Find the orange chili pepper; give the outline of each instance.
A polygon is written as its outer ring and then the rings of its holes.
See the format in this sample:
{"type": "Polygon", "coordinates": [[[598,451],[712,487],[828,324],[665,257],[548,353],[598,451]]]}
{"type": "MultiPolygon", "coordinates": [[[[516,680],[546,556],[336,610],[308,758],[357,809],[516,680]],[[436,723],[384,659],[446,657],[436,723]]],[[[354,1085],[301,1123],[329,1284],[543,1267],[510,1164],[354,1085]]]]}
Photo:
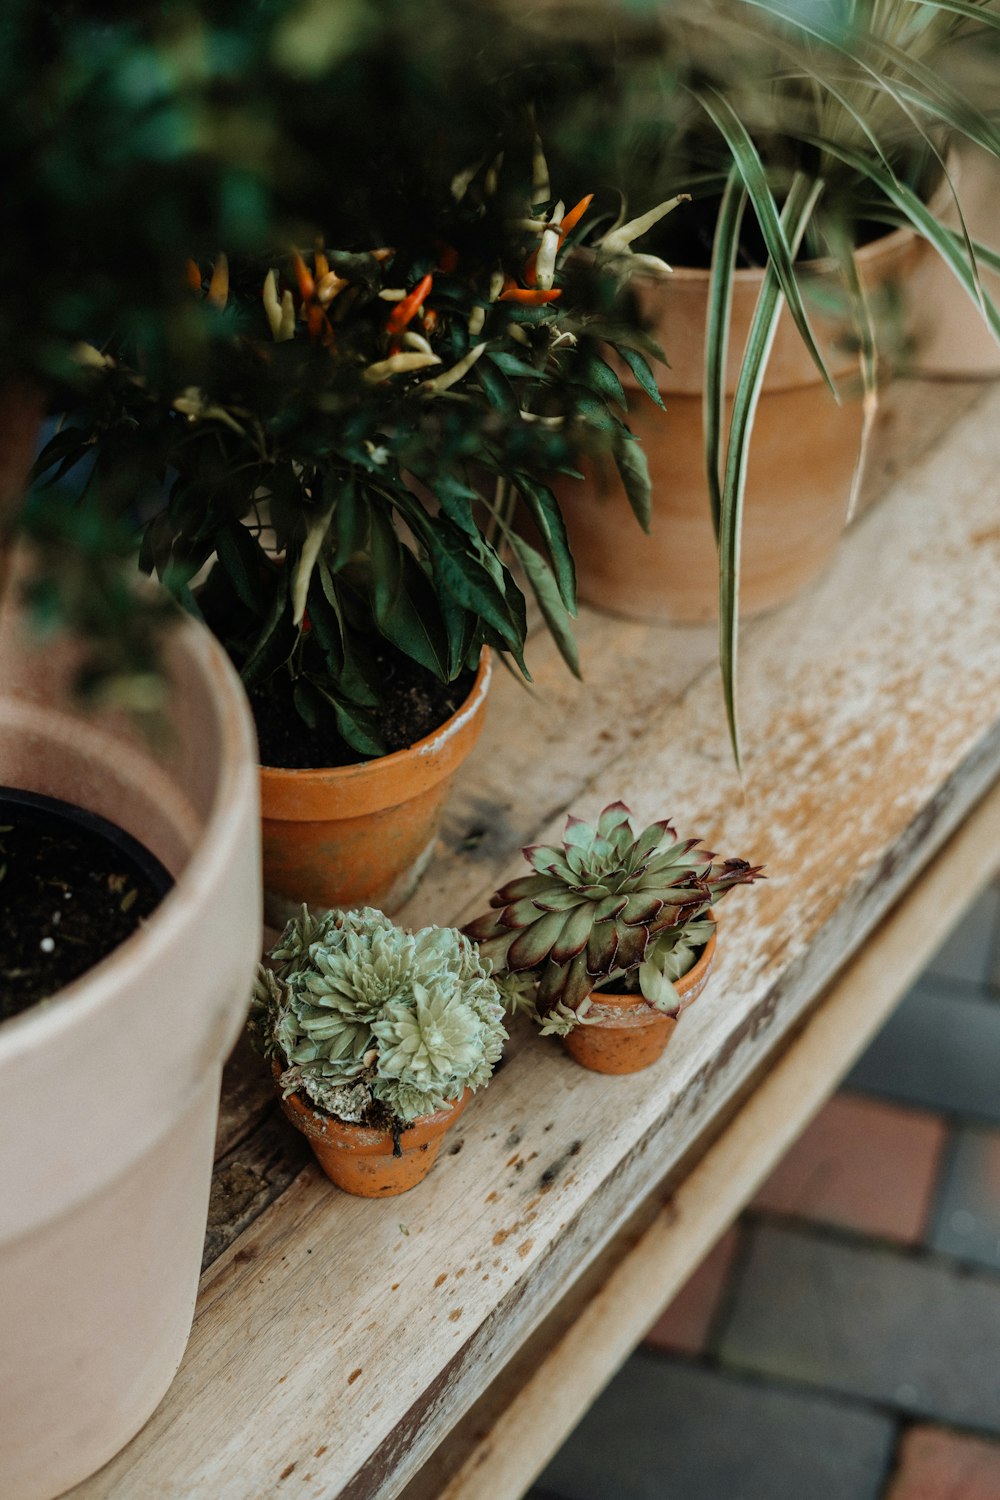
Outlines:
{"type": "Polygon", "coordinates": [[[434,329],[438,322],[438,315],[436,310],[432,308],[422,308],[422,320],[425,333],[430,334],[434,329]]]}
{"type": "Polygon", "coordinates": [[[308,303],[306,311],[307,330],[309,338],[314,341],[323,333],[324,325],[329,328],[323,308],[317,303],[308,303]]]}
{"type": "Polygon", "coordinates": [[[562,288],[553,288],[544,290],[536,288],[521,288],[512,283],[508,283],[501,293],[499,300],[504,301],[511,301],[522,305],[537,306],[548,304],[558,299],[562,294],[562,288]]]}
{"type": "Polygon", "coordinates": [[[194,291],[199,292],[202,290],[202,276],[197,262],[192,258],[188,258],[186,262],[186,274],[189,287],[194,291]]]}
{"type": "Polygon", "coordinates": [[[592,202],[594,194],[590,193],[583,198],[563,216],[559,244],[560,249],[569,234],[576,226],[592,202]]]}
{"type": "Polygon", "coordinates": [[[293,256],[293,265],[301,297],[306,302],[310,302],[315,295],[315,281],[312,274],[309,270],[300,254],[296,253],[293,256]]]}
{"type": "Polygon", "coordinates": [[[433,283],[433,276],[428,273],[418,282],[416,286],[403,300],[396,304],[387,321],[387,329],[390,334],[400,333],[407,326],[429,294],[433,283]]]}
{"type": "Polygon", "coordinates": [[[329,265],[327,257],[323,251],[317,249],[314,255],[314,279],[317,284],[329,273],[329,265]]]}

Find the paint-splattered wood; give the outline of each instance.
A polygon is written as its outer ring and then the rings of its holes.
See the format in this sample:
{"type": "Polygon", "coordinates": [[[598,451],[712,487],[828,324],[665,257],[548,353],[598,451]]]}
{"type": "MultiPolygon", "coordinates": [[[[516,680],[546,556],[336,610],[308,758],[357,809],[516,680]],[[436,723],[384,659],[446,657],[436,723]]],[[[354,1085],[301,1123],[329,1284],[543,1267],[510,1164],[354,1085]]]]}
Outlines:
{"type": "Polygon", "coordinates": [[[723,908],[718,969],[709,991],[685,1017],[664,1060],[645,1075],[613,1080],[582,1072],[551,1043],[517,1032],[498,1078],[465,1112],[430,1179],[403,1199],[372,1204],[343,1197],[308,1167],[205,1274],[191,1342],[173,1389],[139,1437],[77,1496],[245,1499],[250,1496],[394,1496],[572,1282],[794,1028],[822,988],[1000,772],[1000,394],[992,393],[852,531],[832,572],[807,598],[746,631],[742,689],[746,775],[741,789],[728,757],[718,684],[702,634],[585,620],[599,668],[587,694],[542,671],[537,702],[500,677],[493,710],[505,725],[477,754],[475,809],[460,804],[462,828],[473,809],[487,833],[461,857],[442,861],[407,913],[412,921],[452,919],[479,908],[513,840],[546,833],[545,815],[572,804],[586,815],[621,794],[645,817],[668,811],[718,848],[768,862],[770,882],[733,895],[723,908]],[[606,654],[616,643],[635,655],[612,667],[606,654]],[[493,844],[493,789],[504,820],[493,844]]]}

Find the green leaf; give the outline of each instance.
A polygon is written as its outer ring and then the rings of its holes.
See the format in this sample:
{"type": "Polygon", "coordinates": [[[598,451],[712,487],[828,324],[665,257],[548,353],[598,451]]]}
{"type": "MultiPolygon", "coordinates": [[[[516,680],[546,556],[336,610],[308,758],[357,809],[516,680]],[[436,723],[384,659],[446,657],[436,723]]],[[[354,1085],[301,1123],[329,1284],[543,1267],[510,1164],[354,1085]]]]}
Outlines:
{"type": "Polygon", "coordinates": [[[496,367],[507,376],[525,378],[540,382],[544,379],[543,372],[519,356],[502,350],[494,350],[488,349],[485,356],[492,360],[496,367]]]}
{"type": "Polygon", "coordinates": [[[366,552],[368,548],[369,526],[369,509],[367,501],[352,478],[330,473],[324,478],[324,502],[332,508],[331,530],[335,538],[330,554],[330,566],[333,572],[339,572],[355,554],[366,552]]]}
{"type": "Polygon", "coordinates": [[[778,282],[796,326],[815,364],[834,397],[838,399],[837,390],[811,330],[794,267],[794,251],[787,240],[760,156],[746,128],[724,96],[713,88],[708,88],[696,96],[725,139],[755,212],[768,253],[768,265],[773,265],[778,282]]]}
{"type": "Polygon", "coordinates": [[[632,372],[641,388],[650,399],[662,410],[666,409],[652,370],[644,357],[636,350],[623,346],[616,351],[632,372]]]}
{"type": "Polygon", "coordinates": [[[251,688],[268,677],[288,660],[297,638],[287,607],[287,573],[282,568],[273,577],[273,592],[268,612],[262,628],[241,669],[241,677],[247,687],[251,688]]]}
{"type": "Polygon", "coordinates": [[[240,600],[256,614],[263,615],[265,606],[262,599],[261,570],[266,567],[264,556],[258,544],[247,528],[239,521],[235,521],[217,531],[215,538],[215,544],[218,557],[240,600]]]}
{"type": "Polygon", "coordinates": [[[542,556],[521,537],[514,532],[509,539],[512,547],[522,566],[538,602],[544,618],[563,659],[577,678],[581,676],[578,651],[570,623],[570,617],[564,606],[556,580],[542,556]]]}
{"type": "Polygon", "coordinates": [[[979,309],[993,334],[1000,342],[1000,315],[993,301],[981,286],[974,259],[977,250],[966,242],[965,236],[944,228],[916,193],[857,152],[845,146],[836,146],[826,143],[824,148],[873,182],[900,211],[910,225],[932,245],[970,298],[979,309]]]}
{"type": "Polygon", "coordinates": [[[577,604],[575,569],[564,521],[554,494],[548,486],[532,481],[528,476],[519,473],[514,475],[514,483],[543,539],[564,606],[570,614],[576,614],[577,604]]]}
{"type": "Polygon", "coordinates": [[[385,753],[385,745],[379,733],[374,717],[362,707],[340,699],[319,684],[314,682],[315,690],[332,706],[336,719],[338,731],[347,744],[359,752],[362,758],[378,757],[385,753]]]}
{"type": "MultiPolygon", "coordinates": [[[[720,660],[728,725],[736,764],[741,766],[737,708],[736,670],[738,639],[740,551],[746,472],[753,421],[781,309],[780,275],[773,261],[767,267],[759,293],[734,396],[721,500],[719,540],[720,572],[720,660]]],[[[783,211],[793,250],[797,249],[814,210],[822,185],[810,182],[803,174],[795,175],[783,211]]]]}
{"type": "Polygon", "coordinates": [[[312,573],[329,528],[333,510],[332,505],[319,510],[313,510],[306,523],[306,533],[294,571],[292,591],[292,604],[293,624],[297,626],[302,622],[312,573]]]}
{"type": "Polygon", "coordinates": [[[368,587],[376,622],[382,629],[398,598],[402,579],[401,543],[393,525],[391,516],[380,503],[371,507],[369,546],[371,565],[368,587]]]}
{"type": "Polygon", "coordinates": [[[579,381],[587,385],[596,392],[605,405],[616,403],[622,410],[627,411],[628,404],[620,379],[611,367],[602,359],[594,354],[584,360],[575,377],[579,381]]]}
{"type": "Polygon", "coordinates": [[[518,409],[518,400],[506,376],[493,365],[480,357],[473,369],[474,376],[478,381],[492,406],[510,415],[514,415],[518,409]]]}
{"type": "Polygon", "coordinates": [[[434,591],[419,564],[408,550],[403,547],[401,586],[391,608],[378,621],[382,633],[406,655],[440,678],[446,679],[448,664],[447,643],[440,625],[440,616],[434,591]]]}
{"type": "Polygon", "coordinates": [[[712,260],[708,289],[708,311],[705,346],[705,375],[703,395],[703,438],[707,481],[714,529],[718,543],[722,502],[721,479],[724,449],[724,420],[728,347],[735,266],[746,199],[738,169],[734,166],[730,172],[720,207],[713,241],[712,260]]]}
{"type": "Polygon", "coordinates": [[[643,530],[649,533],[652,519],[652,488],[646,456],[638,440],[624,429],[620,429],[620,435],[614,446],[614,458],[630,505],[643,530]]]}
{"type": "Polygon", "coordinates": [[[519,650],[523,642],[513,627],[506,600],[486,569],[465,551],[448,529],[440,525],[434,529],[435,544],[430,559],[434,575],[440,587],[464,608],[479,616],[496,631],[509,648],[519,650]]]}

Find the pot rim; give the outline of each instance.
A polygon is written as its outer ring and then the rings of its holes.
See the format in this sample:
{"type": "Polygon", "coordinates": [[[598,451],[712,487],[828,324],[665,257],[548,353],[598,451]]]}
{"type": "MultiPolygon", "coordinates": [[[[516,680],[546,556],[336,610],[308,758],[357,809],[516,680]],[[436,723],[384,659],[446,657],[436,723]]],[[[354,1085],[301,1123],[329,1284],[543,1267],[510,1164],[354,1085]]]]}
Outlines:
{"type": "MultiPolygon", "coordinates": [[[[310,1139],[315,1139],[332,1146],[344,1147],[391,1143],[394,1137],[391,1129],[366,1126],[358,1122],[345,1121],[321,1109],[296,1091],[288,1095],[280,1094],[281,1107],[285,1113],[294,1115],[294,1124],[310,1139]]],[[[402,1140],[413,1132],[433,1131],[436,1127],[457,1117],[471,1096],[471,1090],[467,1087],[461,1095],[441,1108],[416,1117],[405,1125],[399,1133],[405,1151],[420,1143],[418,1139],[402,1140]]],[[[272,1072],[277,1084],[282,1070],[276,1058],[272,1058],[272,1072]]]]}
{"type": "Polygon", "coordinates": [[[343,766],[288,768],[259,765],[260,772],[278,786],[291,786],[307,777],[319,776],[327,783],[343,784],[377,767],[392,770],[408,761],[436,755],[474,716],[485,696],[492,674],[492,652],[484,645],[473,684],[466,699],[445,721],[423,738],[400,750],[343,766]]]}
{"type": "MultiPolygon", "coordinates": [[[[675,1015],[660,1011],[650,1005],[643,995],[624,992],[591,992],[591,1008],[599,1008],[634,1011],[645,1009],[649,1011],[652,1018],[665,1020],[676,1019],[686,1007],[686,996],[699,985],[712,963],[716,952],[718,917],[711,907],[706,915],[717,924],[692,967],[677,979],[674,984],[680,996],[681,1003],[675,1015]]],[[[586,1016],[581,1024],[586,1024],[586,1016]]]]}
{"type": "MultiPolygon", "coordinates": [[[[904,225],[891,229],[855,249],[856,257],[864,263],[878,260],[883,254],[890,255],[911,239],[920,238],[914,226],[904,225]]],[[[695,267],[675,265],[668,276],[656,276],[640,271],[631,272],[631,278],[643,283],[644,287],[665,287],[676,283],[700,286],[707,282],[712,274],[711,267],[695,267]]],[[[818,276],[835,272],[839,264],[833,256],[823,256],[797,263],[796,269],[811,276],[818,276]]],[[[733,273],[735,283],[743,285],[760,283],[764,278],[766,267],[737,267],[733,273]]]]}
{"type": "Polygon", "coordinates": [[[5,1021],[0,1028],[0,1063],[9,1064],[69,1028],[83,1023],[130,984],[140,988],[143,973],[157,962],[157,954],[182,939],[184,930],[202,909],[225,866],[231,862],[242,840],[241,809],[256,798],[255,743],[251,716],[237,676],[224,651],[207,629],[186,615],[179,616],[164,649],[186,653],[211,683],[219,714],[220,766],[212,802],[201,835],[171,888],[140,928],[109,954],[61,990],[5,1021]]]}

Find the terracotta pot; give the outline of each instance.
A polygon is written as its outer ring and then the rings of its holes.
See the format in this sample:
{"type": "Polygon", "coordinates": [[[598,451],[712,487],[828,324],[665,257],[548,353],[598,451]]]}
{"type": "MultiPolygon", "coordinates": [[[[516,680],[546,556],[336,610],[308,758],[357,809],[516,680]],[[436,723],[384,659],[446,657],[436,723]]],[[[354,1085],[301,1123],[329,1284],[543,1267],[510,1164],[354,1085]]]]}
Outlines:
{"type": "Polygon", "coordinates": [[[586,1024],[580,1024],[562,1038],[565,1048],[576,1061],[591,1070],[608,1074],[625,1074],[640,1071],[657,1061],[664,1051],[682,1012],[702,993],[710,974],[716,949],[716,936],[714,932],[693,967],[675,983],[681,1002],[675,1016],[668,1016],[650,1006],[641,995],[620,994],[593,996],[586,1024]]]}
{"type": "Polygon", "coordinates": [[[437,830],[451,780],[475,744],[482,729],[491,670],[489,652],[484,652],[470,695],[456,713],[435,732],[406,749],[371,761],[341,767],[311,770],[261,769],[265,908],[268,920],[279,927],[305,902],[322,907],[375,906],[391,914],[411,895],[433,852],[437,830]]]}
{"type": "MultiPolygon", "coordinates": [[[[618,366],[629,397],[628,424],[646,451],[653,485],[654,511],[650,537],[640,533],[611,460],[585,462],[586,483],[560,478],[556,491],[566,519],[582,599],[631,618],[696,622],[717,618],[719,568],[704,470],[702,400],[708,270],[678,268],[668,279],[632,278],[640,309],[670,360],[670,370],[655,366],[667,411],[658,410],[640,390],[627,368],[618,366]]],[[[832,271],[819,261],[803,272],[813,328],[844,397],[839,407],[824,386],[786,308],[782,311],[756,416],[750,453],[743,525],[740,588],[741,613],[748,616],[787,601],[824,570],[833,555],[846,520],[862,429],[860,378],[849,329],[817,314],[817,294],[832,271]]],[[[915,268],[922,248],[912,230],[900,228],[858,251],[859,272],[867,291],[887,290],[915,268]]],[[[735,277],[727,376],[727,422],[738,371],[763,272],[739,269],[735,277]]]]}
{"type": "Polygon", "coordinates": [[[177,882],[147,922],[112,954],[57,995],[0,1025],[0,1425],[0,1492],[6,1500],[50,1500],[103,1465],[138,1431],[163,1396],[179,1364],[191,1325],[204,1242],[222,1062],[241,1028],[260,942],[257,781],[252,721],[235,673],[207,631],[186,620],[169,641],[172,745],[158,753],[117,716],[83,716],[67,695],[72,646],[25,646],[10,597],[0,616],[0,783],[65,799],[113,821],[155,854],[177,882]]]}
{"type": "MultiPolygon", "coordinates": [[[[282,1099],[282,1108],[286,1116],[308,1139],[318,1162],[327,1176],[340,1188],[356,1196],[374,1198],[399,1195],[415,1186],[427,1176],[437,1157],[445,1132],[463,1110],[470,1096],[467,1089],[462,1097],[447,1107],[417,1119],[399,1135],[400,1155],[396,1154],[392,1133],[341,1121],[317,1110],[297,1093],[282,1099]]],[[[281,1070],[275,1065],[276,1077],[281,1070]]]]}

